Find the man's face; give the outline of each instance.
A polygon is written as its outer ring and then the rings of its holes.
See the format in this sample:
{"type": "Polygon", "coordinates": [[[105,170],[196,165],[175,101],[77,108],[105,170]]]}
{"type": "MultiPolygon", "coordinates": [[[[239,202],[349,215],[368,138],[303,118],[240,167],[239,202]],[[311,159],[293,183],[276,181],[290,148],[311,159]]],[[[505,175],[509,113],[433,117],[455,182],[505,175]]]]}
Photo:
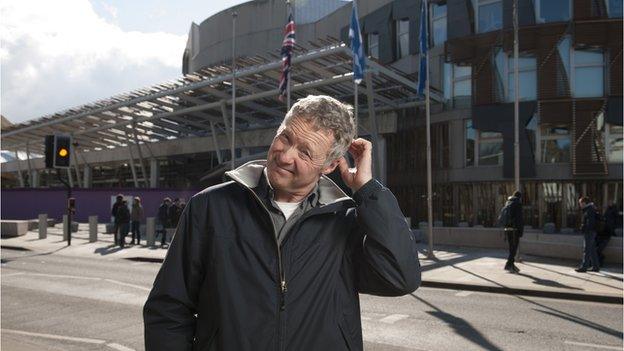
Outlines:
{"type": "Polygon", "coordinates": [[[285,126],[279,129],[268,151],[267,164],[267,174],[271,186],[277,190],[290,194],[303,196],[310,192],[321,175],[329,173],[336,167],[337,161],[325,166],[326,161],[334,140],[332,133],[328,131],[318,130],[311,122],[299,117],[293,117],[285,126]]]}

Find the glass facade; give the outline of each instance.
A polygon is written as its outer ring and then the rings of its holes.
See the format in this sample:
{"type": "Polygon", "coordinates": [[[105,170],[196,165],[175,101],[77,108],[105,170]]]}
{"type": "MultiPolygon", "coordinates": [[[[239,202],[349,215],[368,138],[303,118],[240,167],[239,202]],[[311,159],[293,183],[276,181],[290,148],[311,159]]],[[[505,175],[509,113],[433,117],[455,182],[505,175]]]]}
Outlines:
{"type": "Polygon", "coordinates": [[[613,163],[623,163],[624,151],[624,140],[623,135],[624,129],[622,126],[612,125],[608,125],[608,130],[606,143],[607,145],[607,155],[608,162],[613,163]]]}
{"type": "Polygon", "coordinates": [[[502,9],[503,7],[502,0],[477,0],[477,15],[478,19],[477,24],[477,33],[483,33],[501,29],[503,24],[502,15],[502,9]]]}
{"type": "Polygon", "coordinates": [[[475,166],[475,150],[477,135],[477,131],[472,126],[472,121],[468,119],[465,123],[465,166],[475,166]]]}
{"type": "Polygon", "coordinates": [[[446,4],[441,5],[431,4],[431,20],[433,45],[435,46],[443,44],[447,38],[447,8],[446,4]]]}
{"type": "Polygon", "coordinates": [[[604,56],[602,51],[592,50],[574,50],[574,65],[573,88],[572,92],[574,97],[602,97],[604,94],[604,56]]]}
{"type": "Polygon", "coordinates": [[[608,16],[611,18],[622,18],[623,16],[623,4],[622,0],[606,0],[606,4],[608,8],[607,10],[608,12],[608,16]]]}
{"type": "Polygon", "coordinates": [[[402,20],[396,21],[396,33],[397,55],[397,59],[405,57],[409,55],[409,20],[406,19],[402,20]]]}
{"type": "Polygon", "coordinates": [[[541,163],[555,163],[570,162],[570,139],[569,128],[566,126],[555,126],[544,124],[540,128],[540,149],[541,153],[540,160],[541,163]]]}
{"type": "Polygon", "coordinates": [[[569,21],[572,16],[572,11],[571,0],[534,0],[535,8],[536,22],[539,23],[560,22],[569,21]]]}
{"type": "Polygon", "coordinates": [[[368,55],[376,59],[380,58],[379,57],[379,37],[378,33],[371,33],[367,35],[367,39],[368,55]]]}
{"type": "Polygon", "coordinates": [[[472,86],[471,75],[472,67],[468,66],[463,66],[453,65],[453,97],[463,97],[472,95],[472,86]]]}

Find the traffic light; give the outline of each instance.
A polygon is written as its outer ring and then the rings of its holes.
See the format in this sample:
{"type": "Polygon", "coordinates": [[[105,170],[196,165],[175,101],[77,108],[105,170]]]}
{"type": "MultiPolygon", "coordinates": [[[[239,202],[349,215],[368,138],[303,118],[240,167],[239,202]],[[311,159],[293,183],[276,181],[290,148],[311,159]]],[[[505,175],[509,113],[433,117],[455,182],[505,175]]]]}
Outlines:
{"type": "Polygon", "coordinates": [[[49,135],[45,137],[45,160],[46,168],[70,168],[71,143],[71,136],[65,135],[49,135]]]}

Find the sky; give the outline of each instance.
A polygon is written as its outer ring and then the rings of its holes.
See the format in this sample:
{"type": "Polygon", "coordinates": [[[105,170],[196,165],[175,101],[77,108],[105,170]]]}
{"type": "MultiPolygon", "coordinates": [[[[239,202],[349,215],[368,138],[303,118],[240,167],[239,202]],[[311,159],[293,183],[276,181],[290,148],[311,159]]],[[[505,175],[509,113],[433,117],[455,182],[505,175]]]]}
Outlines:
{"type": "Polygon", "coordinates": [[[53,0],[0,0],[0,111],[5,118],[14,123],[23,122],[125,92],[166,81],[181,76],[182,58],[187,39],[187,35],[192,22],[199,24],[213,14],[248,0],[53,0]]]}

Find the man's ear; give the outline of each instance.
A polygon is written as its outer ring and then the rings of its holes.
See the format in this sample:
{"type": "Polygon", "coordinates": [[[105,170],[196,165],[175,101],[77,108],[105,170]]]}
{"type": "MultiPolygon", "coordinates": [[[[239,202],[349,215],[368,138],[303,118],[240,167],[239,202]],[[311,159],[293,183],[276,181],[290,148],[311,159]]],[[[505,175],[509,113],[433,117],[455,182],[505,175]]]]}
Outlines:
{"type": "Polygon", "coordinates": [[[338,165],[340,160],[339,158],[338,158],[334,160],[328,165],[323,167],[321,171],[322,173],[322,174],[326,175],[332,173],[338,165]]]}

